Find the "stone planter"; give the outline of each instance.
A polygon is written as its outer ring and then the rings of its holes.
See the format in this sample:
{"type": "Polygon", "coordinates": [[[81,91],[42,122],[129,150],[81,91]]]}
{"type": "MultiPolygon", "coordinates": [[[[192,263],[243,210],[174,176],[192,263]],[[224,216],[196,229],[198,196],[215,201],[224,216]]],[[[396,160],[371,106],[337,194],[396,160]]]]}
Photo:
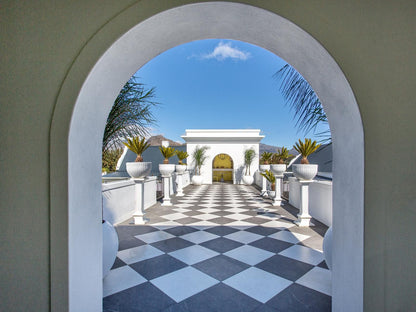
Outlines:
{"type": "Polygon", "coordinates": [[[192,184],[195,185],[202,185],[203,177],[200,175],[194,175],[192,178],[192,184]]]}
{"type": "Polygon", "coordinates": [[[150,162],[127,162],[126,165],[126,169],[129,175],[133,178],[141,178],[149,175],[151,171],[152,167],[152,163],[150,162]]]}
{"type": "Polygon", "coordinates": [[[316,175],[318,171],[318,165],[316,164],[294,164],[293,166],[292,164],[293,171],[293,175],[300,180],[307,181],[311,181],[316,175]]]}
{"type": "Polygon", "coordinates": [[[264,165],[259,165],[259,169],[261,172],[265,172],[266,170],[270,170],[270,165],[266,165],[262,164],[264,165]]]}
{"type": "Polygon", "coordinates": [[[323,245],[323,250],[325,261],[329,269],[332,270],[332,225],[327,231],[324,236],[323,245]]]}
{"type": "Polygon", "coordinates": [[[175,170],[175,164],[159,164],[159,170],[162,176],[170,176],[175,170]]]}
{"type": "Polygon", "coordinates": [[[276,176],[282,176],[285,171],[286,171],[287,165],[285,164],[274,164],[270,165],[271,170],[275,175],[276,176]]]}
{"type": "Polygon", "coordinates": [[[187,165],[176,165],[175,167],[175,171],[180,174],[184,173],[186,171],[187,165]]]}
{"type": "Polygon", "coordinates": [[[103,247],[102,251],[103,271],[103,278],[108,274],[115,261],[119,245],[117,232],[116,231],[112,224],[107,221],[102,222],[103,238],[103,247]]]}
{"type": "Polygon", "coordinates": [[[254,177],[253,176],[245,175],[244,175],[242,179],[243,183],[246,185],[252,185],[254,181],[254,177]]]}
{"type": "Polygon", "coordinates": [[[275,198],[276,194],[276,191],[274,191],[268,190],[267,193],[269,198],[275,198]]]}

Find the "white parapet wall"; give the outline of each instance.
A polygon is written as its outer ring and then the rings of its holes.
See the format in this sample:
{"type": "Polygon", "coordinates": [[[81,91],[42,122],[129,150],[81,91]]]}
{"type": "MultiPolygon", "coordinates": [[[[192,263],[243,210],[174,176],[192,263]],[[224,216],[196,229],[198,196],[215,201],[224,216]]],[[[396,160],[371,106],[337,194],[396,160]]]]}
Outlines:
{"type": "MultiPolygon", "coordinates": [[[[328,226],[332,226],[332,181],[326,180],[316,180],[310,184],[309,189],[309,212],[312,217],[319,221],[328,226]]],[[[295,177],[289,177],[289,202],[294,208],[299,208],[300,204],[300,184],[295,177]]]]}
{"type": "Polygon", "coordinates": [[[103,215],[103,219],[113,224],[116,224],[124,221],[130,218],[136,210],[136,202],[141,203],[144,195],[144,210],[156,203],[156,177],[146,177],[144,184],[144,194],[136,191],[134,180],[130,179],[122,181],[111,182],[102,184],[103,215]]]}

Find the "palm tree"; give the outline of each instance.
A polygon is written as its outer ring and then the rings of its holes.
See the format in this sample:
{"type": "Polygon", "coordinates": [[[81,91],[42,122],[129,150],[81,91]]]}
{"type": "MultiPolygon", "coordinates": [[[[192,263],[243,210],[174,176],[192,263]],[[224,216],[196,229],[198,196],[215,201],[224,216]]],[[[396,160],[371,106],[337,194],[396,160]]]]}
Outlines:
{"type": "Polygon", "coordinates": [[[278,164],[284,164],[286,160],[293,156],[294,155],[289,154],[289,150],[287,148],[283,147],[280,150],[278,149],[276,154],[278,159],[278,164]]]}
{"type": "Polygon", "coordinates": [[[150,145],[151,144],[144,140],[146,139],[139,136],[137,136],[130,139],[127,139],[127,142],[123,142],[124,145],[133,152],[138,155],[137,156],[134,162],[143,162],[142,154],[150,145]]]}
{"type": "Polygon", "coordinates": [[[169,158],[173,157],[176,153],[176,150],[172,147],[170,147],[160,146],[159,149],[161,152],[164,158],[165,158],[163,162],[165,164],[169,164],[169,158]]]}
{"type": "MultiPolygon", "coordinates": [[[[291,109],[295,111],[294,116],[299,131],[303,131],[305,135],[312,131],[316,131],[318,125],[323,124],[328,124],[327,118],[320,101],[313,89],[305,79],[292,67],[288,63],[275,73],[274,77],[280,81],[280,89],[287,105],[289,105],[291,109]]],[[[327,130],[316,134],[322,138],[321,142],[331,142],[331,137],[330,130],[327,130]]]]}
{"type": "Polygon", "coordinates": [[[322,144],[317,144],[317,142],[310,139],[306,138],[304,143],[299,138],[299,141],[295,143],[294,148],[302,155],[301,164],[309,164],[307,157],[308,156],[315,152],[321,145],[322,144]]]}
{"type": "Polygon", "coordinates": [[[273,191],[275,191],[276,179],[276,178],[272,171],[266,170],[265,171],[265,172],[260,173],[262,176],[266,178],[266,180],[270,182],[272,192],[273,191]]]}
{"type": "Polygon", "coordinates": [[[186,151],[182,151],[178,150],[177,149],[176,154],[179,160],[179,164],[182,165],[183,165],[183,160],[187,158],[189,155],[186,151]]]}
{"type": "Polygon", "coordinates": [[[142,83],[138,82],[138,78],[133,76],[123,87],[118,95],[108,116],[103,137],[102,150],[103,152],[108,150],[122,147],[125,138],[138,136],[145,137],[149,135],[149,127],[155,123],[155,119],[151,110],[154,106],[160,104],[154,101],[155,95],[155,88],[146,89],[142,83]]]}
{"type": "Polygon", "coordinates": [[[202,166],[208,157],[206,154],[206,151],[210,148],[207,146],[201,146],[203,147],[196,146],[195,150],[193,152],[192,156],[194,160],[195,166],[195,175],[200,175],[202,166]]]}
{"type": "Polygon", "coordinates": [[[266,151],[261,154],[261,158],[260,161],[265,165],[269,165],[272,158],[273,154],[272,152],[266,152],[266,151]]]}
{"type": "Polygon", "coordinates": [[[250,149],[245,150],[244,155],[245,173],[245,175],[250,175],[250,168],[253,161],[256,155],[256,153],[254,149],[252,148],[250,149]]]}

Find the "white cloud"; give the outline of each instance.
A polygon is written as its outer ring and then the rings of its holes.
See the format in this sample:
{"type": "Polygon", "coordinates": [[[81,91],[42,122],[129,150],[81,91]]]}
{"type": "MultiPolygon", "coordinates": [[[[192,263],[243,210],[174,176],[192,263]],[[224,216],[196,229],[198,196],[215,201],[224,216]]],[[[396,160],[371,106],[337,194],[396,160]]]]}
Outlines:
{"type": "Polygon", "coordinates": [[[215,59],[219,61],[222,61],[228,58],[235,60],[240,60],[244,61],[248,59],[251,55],[249,52],[243,51],[235,47],[232,47],[231,42],[227,42],[227,43],[220,42],[214,49],[211,53],[201,55],[202,60],[203,59],[215,59]]]}

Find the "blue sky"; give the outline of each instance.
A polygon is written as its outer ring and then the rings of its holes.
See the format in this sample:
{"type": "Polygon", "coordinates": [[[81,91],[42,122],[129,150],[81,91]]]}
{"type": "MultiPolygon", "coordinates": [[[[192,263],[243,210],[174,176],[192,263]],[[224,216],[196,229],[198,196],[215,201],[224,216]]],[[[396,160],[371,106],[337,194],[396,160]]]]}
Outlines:
{"type": "MultiPolygon", "coordinates": [[[[192,42],[175,47],[163,53],[150,61],[134,74],[148,87],[156,87],[156,100],[162,104],[153,110],[158,124],[153,130],[152,134],[162,134],[166,137],[175,141],[184,142],[180,137],[187,129],[261,129],[264,136],[262,143],[279,146],[291,147],[298,138],[303,138],[304,134],[296,129],[293,114],[285,104],[279,90],[279,83],[273,78],[273,74],[286,64],[282,59],[264,49],[240,41],[212,39],[192,42]]],[[[307,137],[314,137],[310,133],[307,137]]]]}

